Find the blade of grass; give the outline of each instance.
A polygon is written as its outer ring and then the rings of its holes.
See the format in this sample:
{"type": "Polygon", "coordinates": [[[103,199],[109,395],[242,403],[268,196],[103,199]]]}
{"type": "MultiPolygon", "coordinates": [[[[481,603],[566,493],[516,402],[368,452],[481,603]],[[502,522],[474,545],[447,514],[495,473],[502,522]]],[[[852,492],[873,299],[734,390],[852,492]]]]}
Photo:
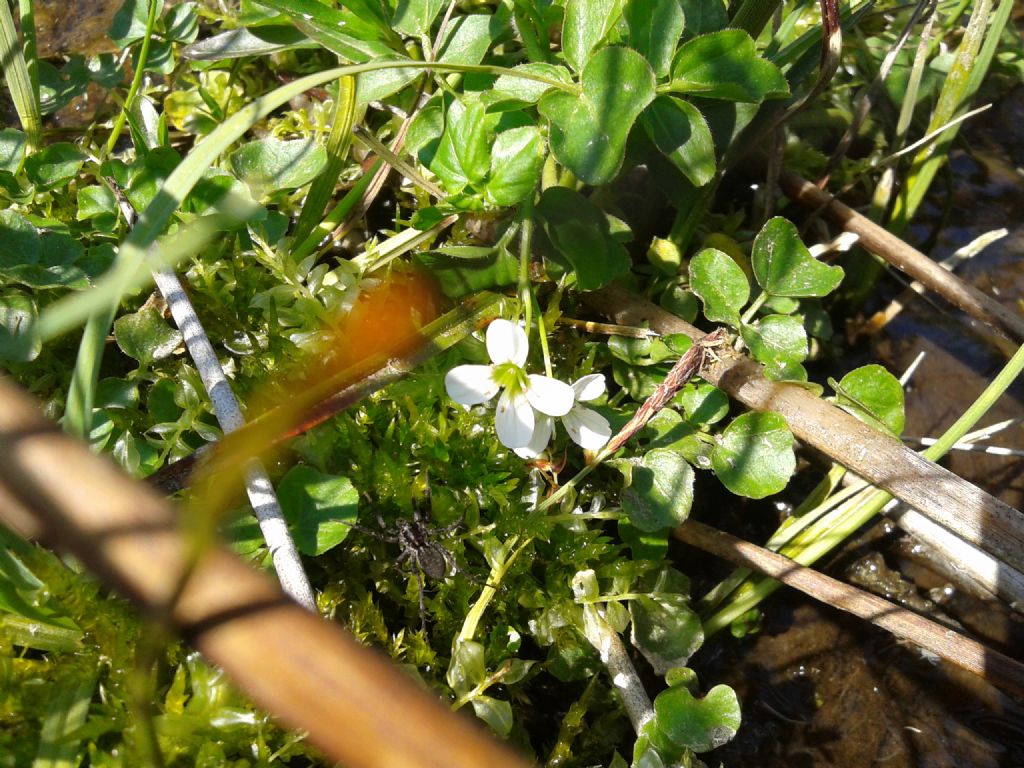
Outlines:
{"type": "MultiPolygon", "coordinates": [[[[883,509],[893,497],[889,493],[871,487],[851,499],[793,539],[781,552],[795,562],[802,565],[811,565],[840,544],[883,509]]],[[[936,444],[922,453],[928,460],[936,461],[946,454],[952,446],[973,428],[1024,369],[1024,345],[1015,354],[984,391],[954,424],[947,429],[936,444]]],[[[746,581],[718,611],[703,622],[705,634],[708,638],[757,605],[782,585],[779,581],[760,579],[755,581],[746,581]]],[[[1019,564],[1009,563],[1012,567],[1019,568],[1019,564]]]]}
{"type": "Polygon", "coordinates": [[[338,92],[335,102],[331,129],[326,142],[328,164],[312,183],[304,203],[293,233],[293,242],[302,243],[312,234],[317,223],[321,218],[326,205],[332,195],[339,176],[344,166],[352,141],[352,133],[356,120],[356,83],[353,77],[344,77],[338,80],[338,92]]]}
{"type": "Polygon", "coordinates": [[[155,241],[183,200],[218,158],[259,120],[301,93],[335,79],[383,69],[418,68],[440,71],[508,75],[542,83],[574,93],[575,87],[543,77],[517,72],[505,67],[432,63],[411,60],[399,62],[375,62],[334,68],[300,78],[254,100],[230,117],[196,145],[189,154],[168,177],[122,245],[114,264],[105,276],[104,292],[99,299],[90,299],[87,307],[82,294],[72,295],[51,304],[40,318],[39,331],[44,341],[58,337],[85,321],[95,309],[95,302],[114,304],[124,294],[126,286],[140,270],[149,271],[144,264],[148,247],[155,241]]]}
{"type": "MultiPolygon", "coordinates": [[[[996,50],[998,42],[1012,9],[1013,0],[1002,0],[990,26],[988,23],[993,0],[979,0],[972,13],[948,75],[945,80],[926,132],[931,134],[950,123],[962,109],[966,108],[988,69],[996,50]]],[[[943,132],[941,137],[916,155],[907,174],[905,186],[896,201],[889,228],[897,234],[903,230],[922,202],[936,174],[946,161],[950,145],[959,133],[956,127],[943,132]]]]}
{"type": "Polygon", "coordinates": [[[42,127],[38,92],[38,88],[33,86],[34,80],[32,73],[35,66],[35,56],[34,25],[30,24],[32,30],[29,34],[26,43],[32,54],[32,68],[31,70],[21,44],[9,4],[6,1],[0,4],[0,61],[11,98],[23,128],[28,137],[29,151],[38,150],[42,145],[42,127]]]}

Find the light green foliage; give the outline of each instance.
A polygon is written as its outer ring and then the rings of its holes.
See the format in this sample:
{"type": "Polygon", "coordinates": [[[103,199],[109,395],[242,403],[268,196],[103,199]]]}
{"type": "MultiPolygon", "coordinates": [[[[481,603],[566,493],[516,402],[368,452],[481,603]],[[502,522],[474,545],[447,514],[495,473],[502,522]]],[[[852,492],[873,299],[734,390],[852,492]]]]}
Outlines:
{"type": "Polygon", "coordinates": [[[898,379],[880,365],[865,365],[846,374],[838,383],[830,378],[829,383],[836,393],[835,403],[871,426],[898,437],[903,432],[904,422],[904,397],[903,388],[898,379]]]}
{"type": "Polygon", "coordinates": [[[356,520],[358,513],[358,493],[348,478],[331,476],[301,465],[292,468],[278,483],[277,492],[279,501],[298,549],[305,555],[318,556],[340,544],[348,535],[350,528],[349,524],[356,520]]]}
{"type": "MultiPolygon", "coordinates": [[[[571,382],[597,372],[609,391],[588,403],[618,431],[693,344],[686,334],[641,337],[582,330],[573,321],[601,318],[600,288],[629,287],[704,330],[722,323],[771,378],[808,382],[803,365],[811,351],[837,351],[828,314],[845,271],[812,258],[792,222],[777,216],[763,225],[752,201],[718,185],[790,96],[805,94],[819,62],[818,29],[786,8],[778,28],[757,39],[733,27],[720,0],[526,0],[452,5],[440,0],[245,0],[240,3],[158,3],[145,63],[140,62],[151,2],[125,0],[109,36],[130,55],[64,55],[35,63],[42,115],[54,115],[90,89],[107,105],[124,104],[133,74],[145,71],[118,133],[107,110],[83,127],[48,125],[46,133],[0,129],[0,367],[42,399],[46,411],[138,478],[221,437],[198,373],[144,275],[167,250],[183,248],[175,265],[246,415],[282,402],[356,338],[374,348],[390,317],[373,317],[349,337],[335,336],[363,292],[411,269],[426,271],[453,305],[500,291],[502,317],[530,321],[528,370],[571,382]],[[381,163],[363,145],[371,136],[400,159],[367,212],[353,220],[381,163]],[[353,141],[335,103],[342,78],[354,86],[353,141]],[[410,235],[423,236],[411,250],[387,250],[410,235]],[[79,328],[91,319],[78,362],[79,328]],[[456,225],[424,235],[452,214],[456,225]]],[[[717,525],[699,490],[712,473],[732,494],[760,499],[783,490],[794,469],[793,436],[777,413],[745,413],[721,391],[695,376],[630,442],[548,510],[537,507],[589,462],[557,421],[547,453],[528,463],[498,443],[487,406],[456,407],[444,387],[445,374],[458,364],[490,364],[485,343],[466,326],[408,375],[292,441],[267,466],[324,613],[410,670],[452,707],[474,715],[538,764],[625,766],[689,764],[736,733],[740,708],[732,691],[717,685],[704,696],[686,662],[705,638],[669,543],[670,531],[693,512],[717,525]],[[627,644],[645,682],[653,669],[669,686],[655,697],[655,717],[635,735],[584,627],[593,605],[627,644]],[[425,579],[426,632],[420,631],[420,576],[393,532],[415,516],[446,535],[436,541],[458,567],[442,579],[425,579]],[[587,573],[584,598],[571,589],[587,573]]],[[[0,665],[8,693],[0,720],[0,753],[14,765],[142,765],[146,748],[127,689],[141,627],[129,607],[47,552],[0,530],[0,665]]],[[[194,655],[171,642],[151,678],[157,740],[166,765],[322,765],[301,737],[283,731],[194,655]]],[[[870,78],[908,11],[895,9],[862,28],[860,10],[843,13],[853,33],[837,83],[788,125],[787,163],[817,175],[850,118],[846,94],[870,78]]],[[[868,365],[833,383],[836,404],[895,435],[903,428],[902,389],[886,370],[868,365]]],[[[859,183],[888,146],[888,109],[878,109],[855,142],[873,154],[838,162],[833,179],[859,183]]],[[[272,561],[248,507],[226,513],[224,532],[238,554],[265,568],[272,561]]],[[[899,68],[886,87],[896,103],[910,84],[899,68]]],[[[929,105],[927,81],[910,104],[929,105]]]]}

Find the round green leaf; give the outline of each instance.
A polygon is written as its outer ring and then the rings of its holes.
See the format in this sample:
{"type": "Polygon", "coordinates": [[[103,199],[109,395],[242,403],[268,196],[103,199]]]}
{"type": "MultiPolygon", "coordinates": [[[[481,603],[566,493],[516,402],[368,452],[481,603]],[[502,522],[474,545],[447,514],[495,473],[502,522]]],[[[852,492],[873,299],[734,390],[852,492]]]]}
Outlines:
{"type": "Polygon", "coordinates": [[[0,360],[15,362],[27,362],[36,358],[41,350],[41,341],[37,332],[36,324],[38,317],[36,302],[30,297],[21,293],[10,293],[0,297],[0,360]]]}
{"type": "Polygon", "coordinates": [[[629,602],[629,610],[632,621],[631,641],[650,663],[656,674],[663,675],[671,668],[684,665],[693,653],[697,651],[703,643],[704,637],[700,619],[689,607],[687,597],[683,595],[661,593],[649,596],[642,595],[629,602]]]}
{"type": "Polygon", "coordinates": [[[687,748],[699,753],[706,752],[721,746],[733,738],[738,730],[741,722],[740,706],[734,691],[726,685],[718,685],[711,689],[703,699],[696,699],[685,686],[675,686],[657,695],[654,704],[657,730],[677,746],[687,748]]]}
{"type": "Polygon", "coordinates": [[[694,471],[688,462],[676,451],[657,449],[649,452],[640,459],[618,464],[627,478],[627,486],[622,493],[622,507],[628,518],[638,529],[645,531],[655,531],[668,527],[674,527],[684,521],[689,513],[693,498],[694,471]]]}
{"type": "Polygon", "coordinates": [[[716,387],[705,382],[691,382],[684,387],[676,398],[684,410],[688,422],[695,425],[708,425],[716,423],[727,415],[729,408],[729,399],[727,395],[716,387]]]}
{"type": "Polygon", "coordinates": [[[358,493],[348,478],[325,474],[303,465],[298,465],[289,470],[279,483],[277,490],[279,502],[298,549],[304,555],[317,556],[331,549],[345,539],[357,517],[358,493]]]}
{"type": "Polygon", "coordinates": [[[311,181],[322,171],[327,162],[326,150],[312,139],[283,140],[271,137],[243,145],[228,156],[233,174],[249,185],[255,196],[266,194],[282,189],[297,188],[311,181]]]}
{"type": "Polygon", "coordinates": [[[848,373],[838,384],[830,382],[837,393],[836,403],[869,425],[896,436],[900,435],[904,427],[904,394],[902,386],[896,377],[880,365],[874,364],[864,366],[848,373]]]}
{"type": "Polygon", "coordinates": [[[25,161],[25,171],[29,179],[40,189],[51,189],[64,185],[77,175],[86,158],[85,154],[72,143],[53,143],[41,151],[30,156],[25,161]]]}
{"type": "Polygon", "coordinates": [[[690,288],[704,302],[704,314],[709,321],[726,323],[733,326],[739,326],[739,312],[749,300],[750,288],[747,278],[737,263],[729,256],[718,249],[707,248],[695,255],[689,264],[690,288]]]}
{"type": "Polygon", "coordinates": [[[762,413],[748,412],[738,417],[724,430],[712,452],[712,466],[722,483],[733,493],[750,498],[760,499],[781,491],[786,485],[795,468],[795,457],[793,449],[793,437],[783,417],[776,413],[762,413]]]}
{"type": "Polygon", "coordinates": [[[740,330],[742,338],[755,358],[761,362],[801,363],[808,356],[808,345],[806,332],[800,318],[788,315],[768,315],[753,323],[743,325],[740,330]]]}
{"type": "Polygon", "coordinates": [[[547,93],[538,104],[539,113],[550,120],[550,144],[556,158],[582,180],[594,185],[610,182],[620,169],[624,157],[626,140],[636,119],[655,96],[655,78],[650,66],[642,56],[631,49],[617,46],[600,49],[587,61],[581,80],[582,93],[578,95],[560,91],[547,93]]]}
{"type": "Polygon", "coordinates": [[[147,307],[133,314],[125,315],[117,319],[114,324],[114,333],[116,342],[123,352],[144,365],[168,357],[182,341],[182,334],[166,322],[159,311],[151,307],[147,307]]]}
{"type": "Polygon", "coordinates": [[[815,260],[801,240],[795,225],[781,217],[775,217],[767,222],[755,239],[752,254],[752,265],[756,280],[767,294],[797,298],[818,297],[826,295],[837,287],[845,274],[839,266],[829,266],[815,260]]]}

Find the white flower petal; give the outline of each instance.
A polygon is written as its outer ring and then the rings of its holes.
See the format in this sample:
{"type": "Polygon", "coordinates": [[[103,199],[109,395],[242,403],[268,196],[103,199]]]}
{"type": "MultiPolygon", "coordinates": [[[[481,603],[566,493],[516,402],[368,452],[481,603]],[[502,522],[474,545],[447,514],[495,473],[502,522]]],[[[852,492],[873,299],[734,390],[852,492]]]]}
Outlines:
{"type": "Polygon", "coordinates": [[[457,403],[468,406],[483,403],[494,397],[500,387],[493,379],[491,366],[483,365],[462,365],[454,368],[445,375],[445,386],[449,396],[457,403]]]}
{"type": "Polygon", "coordinates": [[[486,334],[486,344],[489,355],[493,363],[498,364],[509,362],[521,366],[526,362],[528,351],[528,341],[525,331],[517,325],[505,319],[496,319],[488,326],[486,334]]]}
{"type": "Polygon", "coordinates": [[[596,373],[581,377],[571,385],[576,397],[576,401],[585,402],[595,400],[605,392],[606,384],[604,376],[596,373]]]}
{"type": "Polygon", "coordinates": [[[611,428],[607,420],[602,415],[591,409],[579,406],[575,406],[563,419],[563,423],[572,440],[586,450],[597,450],[603,447],[611,437],[611,428]]]}
{"type": "Polygon", "coordinates": [[[575,394],[571,386],[558,380],[537,374],[532,374],[528,377],[529,385],[526,391],[526,396],[532,406],[542,413],[556,417],[565,416],[573,406],[575,398],[575,394]]]}
{"type": "Polygon", "coordinates": [[[515,453],[523,458],[529,459],[536,458],[546,449],[552,435],[553,429],[553,419],[540,413],[537,417],[534,430],[533,435],[529,443],[524,447],[515,449],[515,453]]]}
{"type": "Polygon", "coordinates": [[[510,396],[507,388],[501,395],[498,401],[495,417],[496,432],[501,443],[507,447],[513,449],[526,447],[530,442],[534,434],[536,421],[536,414],[525,396],[520,393],[510,396]]]}

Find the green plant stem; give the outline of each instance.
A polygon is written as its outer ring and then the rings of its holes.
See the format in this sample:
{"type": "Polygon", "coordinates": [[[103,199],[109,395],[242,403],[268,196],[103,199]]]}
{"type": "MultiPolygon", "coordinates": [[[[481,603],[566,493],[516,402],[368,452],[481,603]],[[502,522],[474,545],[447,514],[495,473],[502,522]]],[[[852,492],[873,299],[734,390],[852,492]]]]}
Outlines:
{"type": "Polygon", "coordinates": [[[747,31],[755,40],[766,26],[781,3],[781,0],[744,0],[730,22],[729,26],[747,31]]]}
{"type": "Polygon", "coordinates": [[[533,198],[532,194],[526,198],[520,212],[521,219],[518,287],[521,304],[524,314],[526,333],[530,335],[532,308],[532,294],[529,276],[529,269],[532,253],[533,215],[533,198]]]}
{"type": "MultiPolygon", "coordinates": [[[[892,498],[887,492],[873,488],[865,489],[795,538],[781,552],[798,564],[811,565],[838,545],[881,511],[892,498]]],[[[942,434],[938,441],[921,454],[935,462],[946,454],[954,444],[970,431],[1017,378],[1024,369],[1024,347],[1022,345],[984,391],[956,422],[942,434]]],[[[730,601],[704,622],[705,636],[709,637],[727,626],[737,618],[752,609],[782,585],[771,578],[745,582],[730,601]]]]}
{"type": "Polygon", "coordinates": [[[107,334],[113,322],[116,307],[109,307],[104,311],[90,316],[83,331],[68,393],[62,428],[69,434],[86,440],[91,428],[94,397],[107,334]]]}
{"type": "Polygon", "coordinates": [[[150,0],[145,30],[140,46],[138,58],[135,65],[134,75],[124,102],[111,130],[105,149],[107,156],[113,152],[142,83],[147,62],[150,44],[157,17],[158,8],[161,0],[150,0]]]}
{"type": "MultiPolygon", "coordinates": [[[[12,101],[26,135],[29,151],[34,151],[42,146],[42,129],[38,90],[33,83],[33,76],[22,47],[8,2],[6,0],[0,4],[0,61],[12,101]]],[[[32,38],[32,47],[34,53],[34,24],[32,38]]],[[[33,60],[32,64],[33,70],[35,65],[33,60]]]]}
{"type": "Polygon", "coordinates": [[[533,537],[527,537],[520,545],[518,534],[505,541],[504,547],[508,550],[512,550],[510,554],[493,565],[480,595],[467,614],[460,631],[454,643],[456,645],[460,643],[472,640],[475,635],[481,620],[502,581],[515,561],[525,548],[533,541],[533,537]]]}

